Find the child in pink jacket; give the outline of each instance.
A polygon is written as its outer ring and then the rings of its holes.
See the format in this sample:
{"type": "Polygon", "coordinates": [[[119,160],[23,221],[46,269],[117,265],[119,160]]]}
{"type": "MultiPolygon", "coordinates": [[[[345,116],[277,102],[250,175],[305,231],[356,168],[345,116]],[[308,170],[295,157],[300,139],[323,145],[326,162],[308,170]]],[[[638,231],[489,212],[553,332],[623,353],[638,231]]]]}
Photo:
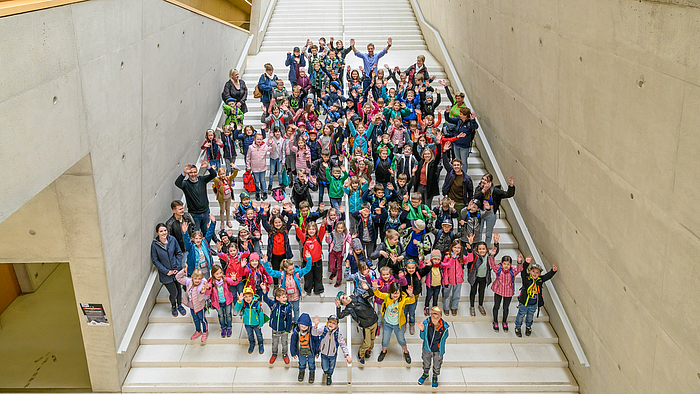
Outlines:
{"type": "Polygon", "coordinates": [[[186,290],[183,294],[183,304],[190,308],[191,313],[195,326],[196,330],[190,339],[193,340],[201,336],[201,341],[204,342],[207,340],[208,332],[208,323],[205,314],[206,292],[209,287],[208,281],[203,280],[203,272],[198,269],[194,269],[190,278],[186,277],[187,267],[186,263],[183,269],[176,274],[176,279],[180,284],[184,285],[186,290]]]}
{"type": "MultiPolygon", "coordinates": [[[[493,329],[497,332],[499,331],[498,322],[498,313],[501,302],[503,303],[503,312],[502,325],[504,332],[508,332],[507,318],[509,311],[509,307],[511,300],[515,293],[515,279],[519,273],[523,272],[523,255],[519,254],[517,260],[518,264],[512,267],[512,258],[509,256],[504,256],[500,264],[496,264],[494,259],[489,259],[489,264],[492,271],[497,275],[491,287],[494,292],[493,323],[493,329]]],[[[533,256],[528,256],[525,260],[529,265],[533,256]]]]}
{"type": "Polygon", "coordinates": [[[206,292],[206,295],[209,295],[212,306],[218,311],[219,321],[221,328],[221,337],[223,338],[232,336],[232,314],[233,296],[229,288],[235,284],[232,278],[224,276],[224,272],[220,265],[213,265],[211,272],[211,276],[209,280],[209,288],[206,292]]]}
{"type": "Polygon", "coordinates": [[[443,272],[442,276],[443,294],[443,310],[448,317],[451,311],[453,316],[457,316],[462,284],[464,281],[464,266],[467,261],[467,256],[463,255],[461,242],[458,238],[451,245],[442,262],[443,272]]]}
{"type": "Polygon", "coordinates": [[[247,170],[252,172],[256,189],[256,200],[260,202],[260,193],[263,192],[263,199],[267,200],[267,192],[265,188],[266,182],[267,161],[266,156],[268,152],[275,148],[271,145],[265,143],[261,134],[256,134],[254,138],[254,142],[248,149],[246,157],[246,162],[247,170]]]}

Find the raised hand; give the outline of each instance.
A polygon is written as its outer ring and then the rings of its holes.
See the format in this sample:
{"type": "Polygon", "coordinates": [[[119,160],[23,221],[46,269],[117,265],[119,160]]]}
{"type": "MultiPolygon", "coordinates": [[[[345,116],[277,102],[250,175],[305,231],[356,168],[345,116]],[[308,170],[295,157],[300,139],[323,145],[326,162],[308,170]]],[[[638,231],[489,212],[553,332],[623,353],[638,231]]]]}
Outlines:
{"type": "Polygon", "coordinates": [[[448,86],[447,85],[445,80],[439,80],[438,83],[439,83],[444,87],[448,86]]]}
{"type": "Polygon", "coordinates": [[[413,286],[411,285],[410,284],[407,288],[407,294],[412,297],[413,295],[413,286]]]}
{"type": "Polygon", "coordinates": [[[524,257],[523,257],[522,253],[519,253],[517,257],[517,262],[518,264],[522,264],[523,262],[524,257]]]}
{"type": "Polygon", "coordinates": [[[387,44],[390,46],[391,46],[393,41],[391,37],[390,36],[387,40],[387,44]]]}
{"type": "Polygon", "coordinates": [[[423,323],[421,322],[417,322],[416,324],[419,330],[420,331],[424,331],[424,327],[425,328],[423,323]]]}
{"type": "Polygon", "coordinates": [[[526,263],[531,264],[531,263],[533,259],[534,258],[530,255],[531,256],[528,256],[525,260],[526,263]]]}
{"type": "Polygon", "coordinates": [[[355,40],[356,39],[352,38],[350,40],[350,46],[353,47],[355,46],[355,40]]]}
{"type": "Polygon", "coordinates": [[[473,233],[468,235],[469,244],[473,244],[474,239],[475,237],[475,233],[474,235],[473,233]]]}
{"type": "Polygon", "coordinates": [[[499,243],[500,235],[499,233],[494,233],[493,237],[494,241],[494,244],[498,244],[499,243]]]}
{"type": "Polygon", "coordinates": [[[510,176],[508,180],[508,183],[510,187],[513,187],[514,185],[514,177],[512,176],[510,176]]]}
{"type": "Polygon", "coordinates": [[[210,213],[209,215],[210,223],[215,223],[216,221],[215,217],[214,215],[210,213]]]}
{"type": "Polygon", "coordinates": [[[313,321],[314,327],[317,327],[319,325],[320,321],[319,317],[318,316],[314,316],[313,321]]]}
{"type": "Polygon", "coordinates": [[[364,290],[369,290],[369,287],[367,283],[365,282],[363,282],[362,285],[361,285],[364,290]]]}
{"type": "Polygon", "coordinates": [[[237,298],[239,302],[242,302],[243,300],[243,294],[241,293],[239,293],[237,298]]]}
{"type": "Polygon", "coordinates": [[[556,264],[553,264],[552,269],[552,271],[557,272],[558,270],[558,268],[556,264]]]}
{"type": "Polygon", "coordinates": [[[181,227],[183,234],[188,232],[188,228],[189,226],[187,222],[183,221],[183,224],[182,222],[181,227]]]}

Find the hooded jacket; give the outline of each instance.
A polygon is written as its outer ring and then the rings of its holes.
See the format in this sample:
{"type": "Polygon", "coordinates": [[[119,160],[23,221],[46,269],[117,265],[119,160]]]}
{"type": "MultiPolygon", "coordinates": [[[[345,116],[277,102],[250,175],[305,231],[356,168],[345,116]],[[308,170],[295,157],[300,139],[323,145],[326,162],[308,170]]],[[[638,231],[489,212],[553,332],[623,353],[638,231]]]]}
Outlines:
{"type": "MultiPolygon", "coordinates": [[[[431,352],[431,347],[430,340],[432,339],[432,335],[429,334],[430,329],[434,330],[435,328],[431,324],[431,320],[429,316],[428,318],[423,321],[424,330],[420,331],[420,337],[423,341],[422,350],[425,352],[431,352]]],[[[444,354],[446,341],[449,335],[449,324],[445,320],[441,319],[442,321],[442,326],[438,330],[442,332],[442,336],[440,340],[439,349],[439,354],[441,358],[444,354]]]]}
{"type": "MultiPolygon", "coordinates": [[[[312,267],[312,263],[308,257],[307,262],[303,269],[295,265],[293,277],[299,294],[299,302],[303,298],[302,294],[304,293],[302,290],[303,288],[300,283],[300,278],[306,275],[310,271],[312,267]]],[[[262,265],[270,272],[271,277],[280,279],[279,286],[284,289],[286,289],[286,282],[287,272],[284,270],[273,270],[268,261],[262,261],[262,265]]]]}
{"type": "Polygon", "coordinates": [[[265,316],[258,296],[254,294],[253,299],[250,304],[244,301],[246,300],[237,301],[234,307],[234,311],[239,311],[243,310],[243,316],[242,321],[244,325],[255,326],[263,327],[265,320],[265,316]]]}
{"type": "Polygon", "coordinates": [[[293,324],[292,309],[290,302],[283,304],[278,301],[270,299],[267,294],[263,294],[263,301],[271,308],[269,325],[272,330],[275,331],[291,332],[293,324]]]}
{"type": "Polygon", "coordinates": [[[320,348],[320,337],[312,334],[313,325],[309,316],[308,313],[302,313],[299,318],[296,325],[293,330],[290,340],[290,355],[293,357],[298,357],[300,349],[299,348],[299,340],[300,330],[299,325],[303,325],[308,327],[309,340],[310,344],[311,356],[315,357],[319,354],[320,348]]]}

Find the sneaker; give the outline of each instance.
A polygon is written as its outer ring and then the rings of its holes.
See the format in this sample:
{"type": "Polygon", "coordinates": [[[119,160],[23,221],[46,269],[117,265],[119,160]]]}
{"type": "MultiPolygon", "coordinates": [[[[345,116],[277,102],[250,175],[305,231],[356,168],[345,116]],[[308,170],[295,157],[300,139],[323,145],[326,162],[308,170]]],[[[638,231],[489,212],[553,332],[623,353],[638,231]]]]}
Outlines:
{"type": "Polygon", "coordinates": [[[358,360],[360,364],[364,365],[365,363],[365,358],[359,357],[359,354],[358,356],[358,360]]]}
{"type": "Polygon", "coordinates": [[[484,305],[480,305],[478,306],[479,312],[480,312],[482,316],[486,316],[486,312],[483,306],[484,305]]]}
{"type": "Polygon", "coordinates": [[[177,307],[173,306],[171,312],[173,317],[178,317],[178,312],[177,307]]]}
{"type": "Polygon", "coordinates": [[[515,333],[518,338],[522,337],[521,329],[517,327],[515,329],[515,333]]]}
{"type": "Polygon", "coordinates": [[[451,311],[453,316],[457,316],[458,314],[458,309],[452,309],[451,311]]]}
{"type": "Polygon", "coordinates": [[[432,386],[433,388],[437,388],[438,386],[438,380],[437,376],[433,376],[432,381],[432,386]]]}
{"type": "Polygon", "coordinates": [[[419,379],[418,378],[418,383],[419,385],[423,385],[426,380],[428,379],[429,375],[427,373],[423,373],[419,379]]]}
{"type": "Polygon", "coordinates": [[[283,360],[285,364],[289,364],[290,363],[290,359],[289,359],[288,355],[284,354],[286,355],[283,355],[283,360]]]}
{"type": "Polygon", "coordinates": [[[267,200],[268,196],[268,193],[266,192],[264,192],[262,198],[263,200],[267,200]]]}
{"type": "Polygon", "coordinates": [[[503,322],[502,325],[502,327],[503,331],[507,333],[509,330],[507,322],[503,322]]]}
{"type": "Polygon", "coordinates": [[[444,311],[445,316],[449,316],[450,315],[450,311],[451,310],[447,309],[442,310],[444,311]]]}
{"type": "Polygon", "coordinates": [[[332,376],[330,375],[326,375],[326,382],[325,380],[326,385],[330,386],[332,383],[332,376]]]}
{"type": "Polygon", "coordinates": [[[384,352],[380,352],[380,356],[379,354],[377,361],[379,362],[382,362],[384,359],[387,353],[385,350],[384,352]]]}
{"type": "Polygon", "coordinates": [[[233,226],[232,227],[232,223],[231,221],[227,221],[226,224],[226,225],[228,228],[232,228],[233,226]]]}
{"type": "Polygon", "coordinates": [[[472,305],[472,307],[470,307],[470,316],[474,317],[475,315],[475,309],[472,305]]]}
{"type": "Polygon", "coordinates": [[[252,354],[254,350],[255,345],[254,344],[250,344],[249,348],[248,349],[248,354],[252,354]]]}
{"type": "Polygon", "coordinates": [[[197,331],[191,336],[190,340],[193,340],[197,338],[201,335],[202,335],[202,333],[198,331],[197,331]]]}
{"type": "Polygon", "coordinates": [[[231,337],[232,335],[232,330],[233,329],[229,328],[227,330],[227,337],[231,337]]]}
{"type": "Polygon", "coordinates": [[[311,384],[313,384],[315,380],[315,371],[310,371],[309,376],[308,382],[311,384]]]}
{"type": "Polygon", "coordinates": [[[331,273],[329,277],[330,278],[328,279],[332,281],[336,276],[336,274],[335,273],[331,273]]]}
{"type": "Polygon", "coordinates": [[[261,345],[259,345],[259,354],[264,354],[264,347],[261,343],[261,345]]]}
{"type": "Polygon", "coordinates": [[[411,364],[411,360],[412,361],[409,353],[407,352],[403,353],[404,359],[407,364],[411,364]]]}
{"type": "Polygon", "coordinates": [[[273,354],[270,359],[269,362],[270,364],[274,364],[274,363],[276,360],[277,356],[273,354]]]}
{"type": "Polygon", "coordinates": [[[424,314],[425,316],[429,316],[429,309],[428,307],[424,307],[424,314]]]}
{"type": "Polygon", "coordinates": [[[303,382],[305,375],[305,370],[300,370],[298,374],[298,382],[303,382]]]}
{"type": "Polygon", "coordinates": [[[494,322],[493,324],[493,328],[495,332],[499,332],[499,326],[497,322],[494,322]]]}
{"type": "Polygon", "coordinates": [[[271,193],[272,191],[272,186],[270,185],[268,185],[267,193],[271,193]]]}
{"type": "Polygon", "coordinates": [[[415,324],[409,324],[409,331],[410,335],[415,335],[415,324]]]}
{"type": "Polygon", "coordinates": [[[179,315],[185,316],[186,314],[186,309],[181,305],[180,304],[177,308],[179,313],[181,314],[179,315]]]}
{"type": "Polygon", "coordinates": [[[227,333],[227,329],[222,329],[221,332],[221,338],[225,338],[227,333]]]}
{"type": "Polygon", "coordinates": [[[201,342],[206,342],[206,341],[208,337],[208,332],[203,332],[201,338],[201,342]]]}
{"type": "Polygon", "coordinates": [[[364,358],[367,359],[369,359],[371,356],[372,350],[370,349],[366,351],[365,354],[364,358]]]}
{"type": "Polygon", "coordinates": [[[335,288],[337,288],[341,286],[341,283],[340,282],[336,282],[334,285],[335,288]]]}
{"type": "Polygon", "coordinates": [[[260,194],[258,193],[256,193],[256,201],[261,201],[260,194]]]}
{"type": "Polygon", "coordinates": [[[530,336],[532,332],[532,331],[531,327],[526,327],[525,335],[528,336],[530,336]]]}

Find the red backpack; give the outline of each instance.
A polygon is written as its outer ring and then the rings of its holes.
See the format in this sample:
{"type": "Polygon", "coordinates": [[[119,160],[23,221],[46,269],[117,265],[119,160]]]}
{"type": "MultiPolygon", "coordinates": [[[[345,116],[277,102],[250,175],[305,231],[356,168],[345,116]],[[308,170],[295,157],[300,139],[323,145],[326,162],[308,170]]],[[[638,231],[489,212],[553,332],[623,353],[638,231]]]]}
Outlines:
{"type": "Polygon", "coordinates": [[[252,193],[256,191],[256,189],[253,177],[251,172],[250,171],[246,171],[243,175],[243,179],[245,190],[250,193],[252,193]]]}

